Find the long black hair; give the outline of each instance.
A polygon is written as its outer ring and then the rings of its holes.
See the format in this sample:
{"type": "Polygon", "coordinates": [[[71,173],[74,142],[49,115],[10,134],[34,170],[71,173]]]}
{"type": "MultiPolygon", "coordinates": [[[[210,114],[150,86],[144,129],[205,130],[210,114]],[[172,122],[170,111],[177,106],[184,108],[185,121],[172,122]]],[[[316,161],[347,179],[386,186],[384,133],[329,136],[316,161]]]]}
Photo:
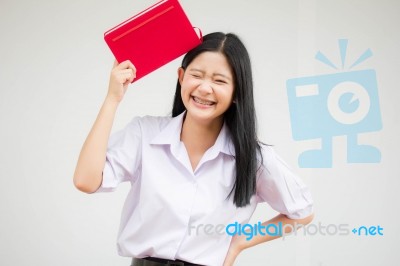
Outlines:
{"type": "MultiPolygon", "coordinates": [[[[236,172],[236,177],[234,186],[228,196],[228,199],[234,191],[234,197],[233,201],[237,207],[243,207],[249,204],[251,196],[256,192],[257,154],[259,154],[262,161],[260,144],[257,138],[256,127],[256,118],[253,94],[253,84],[250,58],[246,48],[238,37],[234,34],[230,33],[226,34],[219,32],[215,32],[204,36],[202,43],[187,53],[183,59],[181,67],[185,70],[192,61],[200,54],[204,52],[220,52],[226,57],[234,75],[234,93],[233,97],[234,101],[224,115],[225,122],[231,133],[232,140],[235,148],[236,172]]],[[[174,118],[186,110],[181,97],[181,86],[178,79],[173,105],[172,114],[174,118]]]]}

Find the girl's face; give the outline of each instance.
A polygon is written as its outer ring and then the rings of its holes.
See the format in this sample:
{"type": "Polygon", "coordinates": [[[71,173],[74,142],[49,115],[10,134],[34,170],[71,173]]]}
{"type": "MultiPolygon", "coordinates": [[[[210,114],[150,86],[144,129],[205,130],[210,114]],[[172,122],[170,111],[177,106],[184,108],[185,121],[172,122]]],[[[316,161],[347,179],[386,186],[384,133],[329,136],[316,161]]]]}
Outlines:
{"type": "Polygon", "coordinates": [[[178,71],[179,79],[181,86],[181,96],[184,104],[187,110],[187,115],[195,119],[199,122],[211,123],[217,121],[222,121],[223,115],[232,103],[234,90],[234,80],[231,68],[226,58],[222,53],[216,52],[203,52],[196,57],[188,66],[184,71],[181,67],[178,71]]]}

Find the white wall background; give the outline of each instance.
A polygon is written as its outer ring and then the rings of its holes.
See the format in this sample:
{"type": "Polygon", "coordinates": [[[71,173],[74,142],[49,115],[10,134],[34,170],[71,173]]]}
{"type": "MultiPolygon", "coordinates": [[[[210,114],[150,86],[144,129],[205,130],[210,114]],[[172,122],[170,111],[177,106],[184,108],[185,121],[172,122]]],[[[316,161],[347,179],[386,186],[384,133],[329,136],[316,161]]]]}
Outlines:
{"type": "MultiPolygon", "coordinates": [[[[205,34],[214,31],[232,31],[242,37],[250,52],[253,62],[260,136],[267,143],[274,144],[279,153],[303,178],[312,190],[315,202],[315,224],[379,225],[384,228],[384,236],[298,236],[267,243],[242,252],[235,265],[355,266],[396,265],[400,255],[395,250],[396,238],[400,233],[397,223],[399,218],[398,195],[400,173],[398,160],[400,121],[396,114],[399,110],[400,30],[400,2],[393,0],[277,1],[235,0],[203,1],[181,0],[182,4],[193,24],[201,28],[205,34]],[[378,164],[347,164],[346,159],[346,139],[341,137],[334,138],[333,167],[325,169],[298,168],[297,155],[311,146],[309,142],[297,142],[292,139],[285,82],[288,78],[334,73],[331,69],[313,59],[319,49],[339,63],[337,39],[349,38],[349,57],[353,59],[369,47],[375,55],[362,64],[358,69],[375,69],[377,74],[383,130],[360,136],[362,140],[378,147],[382,153],[382,162],[378,164]]],[[[113,194],[86,195],[73,188],[72,176],[79,151],[104,99],[113,58],[102,38],[104,31],[155,2],[148,0],[95,1],[91,0],[58,0],[46,1],[0,0],[0,142],[0,216],[0,265],[77,265],[129,265],[129,259],[118,256],[115,245],[120,213],[128,187],[123,185],[113,194]]],[[[120,129],[135,115],[169,115],[175,84],[178,59],[131,86],[118,113],[114,129],[120,129]]],[[[260,205],[251,221],[264,221],[276,214],[265,205],[260,205]]]]}

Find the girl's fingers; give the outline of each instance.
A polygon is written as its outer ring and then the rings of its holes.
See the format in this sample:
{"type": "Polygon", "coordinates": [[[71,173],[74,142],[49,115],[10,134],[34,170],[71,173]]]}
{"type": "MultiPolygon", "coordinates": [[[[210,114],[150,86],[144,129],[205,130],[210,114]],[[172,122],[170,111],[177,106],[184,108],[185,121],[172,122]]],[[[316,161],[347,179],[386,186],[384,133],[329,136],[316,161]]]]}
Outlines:
{"type": "Polygon", "coordinates": [[[133,80],[133,74],[130,72],[125,72],[118,74],[118,79],[120,83],[126,83],[124,82],[129,81],[133,80]]]}
{"type": "Polygon", "coordinates": [[[132,83],[136,76],[136,69],[134,65],[128,60],[124,61],[119,64],[117,60],[115,60],[113,65],[113,69],[111,70],[109,83],[108,94],[110,97],[114,97],[119,103],[121,101],[130,83],[132,83]]]}
{"type": "Polygon", "coordinates": [[[130,82],[132,82],[136,76],[136,69],[134,65],[128,60],[122,62],[118,64],[118,63],[115,59],[114,66],[114,71],[122,71],[122,73],[126,73],[128,70],[130,74],[131,72],[130,82]]]}
{"type": "Polygon", "coordinates": [[[131,60],[128,60],[124,61],[117,65],[117,68],[120,69],[131,69],[135,71],[136,71],[136,69],[134,65],[129,61],[131,60]]]}
{"type": "Polygon", "coordinates": [[[134,74],[132,69],[126,69],[122,71],[118,74],[119,78],[119,82],[121,83],[125,83],[127,81],[131,82],[135,79],[136,75],[134,74]]]}
{"type": "Polygon", "coordinates": [[[129,65],[129,61],[124,61],[120,63],[119,63],[116,68],[119,69],[123,70],[121,69],[127,69],[129,65]]]}

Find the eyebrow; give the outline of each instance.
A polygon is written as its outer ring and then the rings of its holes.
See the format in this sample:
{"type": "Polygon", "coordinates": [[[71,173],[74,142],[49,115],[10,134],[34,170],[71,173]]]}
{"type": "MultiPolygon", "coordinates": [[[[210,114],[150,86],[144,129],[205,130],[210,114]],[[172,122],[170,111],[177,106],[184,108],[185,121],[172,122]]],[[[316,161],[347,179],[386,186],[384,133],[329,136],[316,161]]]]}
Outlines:
{"type": "MultiPolygon", "coordinates": [[[[214,73],[213,76],[220,76],[225,78],[229,80],[230,80],[233,79],[228,76],[224,74],[220,73],[214,73]]],[[[203,74],[205,73],[205,71],[195,68],[190,68],[189,71],[194,71],[199,72],[203,74]]]]}

